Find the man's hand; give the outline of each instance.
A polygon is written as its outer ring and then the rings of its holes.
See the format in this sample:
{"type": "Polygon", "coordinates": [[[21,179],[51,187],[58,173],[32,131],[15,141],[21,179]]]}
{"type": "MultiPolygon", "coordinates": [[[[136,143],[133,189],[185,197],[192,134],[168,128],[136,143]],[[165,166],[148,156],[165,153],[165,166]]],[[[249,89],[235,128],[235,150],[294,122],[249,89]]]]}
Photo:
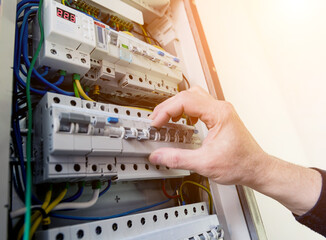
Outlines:
{"type": "Polygon", "coordinates": [[[178,168],[192,170],[202,175],[206,176],[219,183],[224,184],[238,184],[249,185],[250,182],[257,180],[257,176],[262,173],[267,164],[260,159],[264,159],[265,152],[259,146],[247,130],[230,103],[216,100],[199,87],[194,87],[186,91],[181,92],[175,96],[162,103],[155,108],[150,118],[153,119],[152,125],[159,128],[168,122],[171,118],[175,121],[179,120],[184,113],[190,117],[194,124],[199,119],[205,123],[208,129],[208,134],[201,147],[195,150],[171,149],[163,148],[155,151],[150,155],[149,160],[154,164],[165,165],[171,168],[178,168]]]}
{"type": "Polygon", "coordinates": [[[175,121],[179,120],[183,113],[189,116],[194,124],[199,119],[205,123],[208,129],[208,134],[201,147],[195,150],[190,150],[170,148],[162,148],[155,151],[150,155],[149,159],[152,164],[159,165],[163,165],[173,168],[192,170],[221,184],[236,184],[248,186],[279,201],[293,212],[300,215],[312,208],[318,199],[321,188],[321,175],[317,171],[292,164],[286,162],[271,156],[264,152],[248,131],[230,103],[216,100],[205,91],[197,86],[190,89],[179,93],[175,96],[158,105],[154,110],[150,117],[153,121],[152,126],[160,128],[171,119],[175,121]]]}

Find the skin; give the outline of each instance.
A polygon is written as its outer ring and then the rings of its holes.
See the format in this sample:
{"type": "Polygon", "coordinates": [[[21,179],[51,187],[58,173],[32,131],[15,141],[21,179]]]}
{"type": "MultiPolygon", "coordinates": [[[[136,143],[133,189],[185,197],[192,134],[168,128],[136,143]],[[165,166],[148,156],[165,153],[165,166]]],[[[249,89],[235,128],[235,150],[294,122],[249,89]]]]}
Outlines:
{"type": "Polygon", "coordinates": [[[152,119],[152,126],[160,128],[170,120],[176,121],[180,119],[183,113],[189,116],[192,122],[195,123],[199,120],[205,123],[208,129],[208,133],[201,147],[195,150],[191,150],[171,148],[162,148],[155,151],[150,155],[149,160],[152,164],[167,166],[171,168],[192,170],[220,184],[228,185],[235,184],[248,186],[278,201],[294,213],[300,216],[310,210],[318,200],[321,191],[322,183],[322,178],[318,171],[289,163],[267,154],[258,144],[246,128],[231,104],[225,101],[220,101],[216,100],[200,87],[195,86],[186,91],[182,91],[175,96],[158,105],[149,118],[152,119]]]}

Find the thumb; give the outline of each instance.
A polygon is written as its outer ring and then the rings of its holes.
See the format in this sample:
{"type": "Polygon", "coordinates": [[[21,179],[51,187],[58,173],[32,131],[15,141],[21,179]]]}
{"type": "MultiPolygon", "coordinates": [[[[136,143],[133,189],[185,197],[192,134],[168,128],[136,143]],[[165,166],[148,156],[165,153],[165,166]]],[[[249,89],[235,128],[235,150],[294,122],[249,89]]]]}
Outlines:
{"type": "Polygon", "coordinates": [[[149,161],[154,165],[161,165],[176,169],[194,170],[194,171],[199,167],[201,155],[202,155],[200,152],[200,148],[195,150],[184,149],[174,148],[160,148],[151,153],[149,157],[149,161]]]}

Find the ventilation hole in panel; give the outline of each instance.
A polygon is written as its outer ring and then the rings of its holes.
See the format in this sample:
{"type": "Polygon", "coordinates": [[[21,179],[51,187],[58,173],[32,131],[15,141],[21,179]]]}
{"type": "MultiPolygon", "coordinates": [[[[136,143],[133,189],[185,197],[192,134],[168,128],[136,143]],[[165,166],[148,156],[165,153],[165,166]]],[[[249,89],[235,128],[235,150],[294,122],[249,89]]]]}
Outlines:
{"type": "Polygon", "coordinates": [[[138,171],[136,170],[138,170],[138,165],[136,164],[133,165],[134,170],[138,171]]]}
{"type": "Polygon", "coordinates": [[[113,231],[116,231],[118,228],[118,224],[117,223],[113,223],[112,226],[113,231]]]}
{"type": "Polygon", "coordinates": [[[99,235],[102,233],[102,228],[99,226],[97,226],[95,230],[95,232],[98,236],[99,235]]]}
{"type": "Polygon", "coordinates": [[[57,172],[61,172],[63,168],[61,164],[56,164],[55,167],[55,171],[57,172]]]}
{"type": "Polygon", "coordinates": [[[178,211],[175,211],[175,217],[178,217],[179,215],[178,211]]]}
{"type": "Polygon", "coordinates": [[[77,172],[79,172],[81,168],[79,164],[74,164],[74,170],[77,172]]]}
{"type": "Polygon", "coordinates": [[[53,98],[54,103],[60,103],[60,98],[56,97],[53,98]]]}
{"type": "Polygon", "coordinates": [[[82,239],[84,236],[84,231],[81,229],[77,231],[77,237],[78,239],[82,239]]]}

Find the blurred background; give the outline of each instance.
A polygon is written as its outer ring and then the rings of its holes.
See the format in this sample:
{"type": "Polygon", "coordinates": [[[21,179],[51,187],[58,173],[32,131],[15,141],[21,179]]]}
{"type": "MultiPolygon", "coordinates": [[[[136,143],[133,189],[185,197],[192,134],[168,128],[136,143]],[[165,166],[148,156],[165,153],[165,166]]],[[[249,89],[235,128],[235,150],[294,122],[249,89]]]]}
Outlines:
{"type": "MultiPolygon", "coordinates": [[[[267,1],[251,0],[247,1],[237,0],[195,0],[226,99],[233,103],[243,121],[265,151],[282,159],[305,166],[312,166],[326,169],[326,48],[326,1],[318,0],[281,0],[267,1]]],[[[325,239],[296,222],[291,213],[278,203],[256,192],[257,199],[267,233],[268,239],[325,239]]]]}

